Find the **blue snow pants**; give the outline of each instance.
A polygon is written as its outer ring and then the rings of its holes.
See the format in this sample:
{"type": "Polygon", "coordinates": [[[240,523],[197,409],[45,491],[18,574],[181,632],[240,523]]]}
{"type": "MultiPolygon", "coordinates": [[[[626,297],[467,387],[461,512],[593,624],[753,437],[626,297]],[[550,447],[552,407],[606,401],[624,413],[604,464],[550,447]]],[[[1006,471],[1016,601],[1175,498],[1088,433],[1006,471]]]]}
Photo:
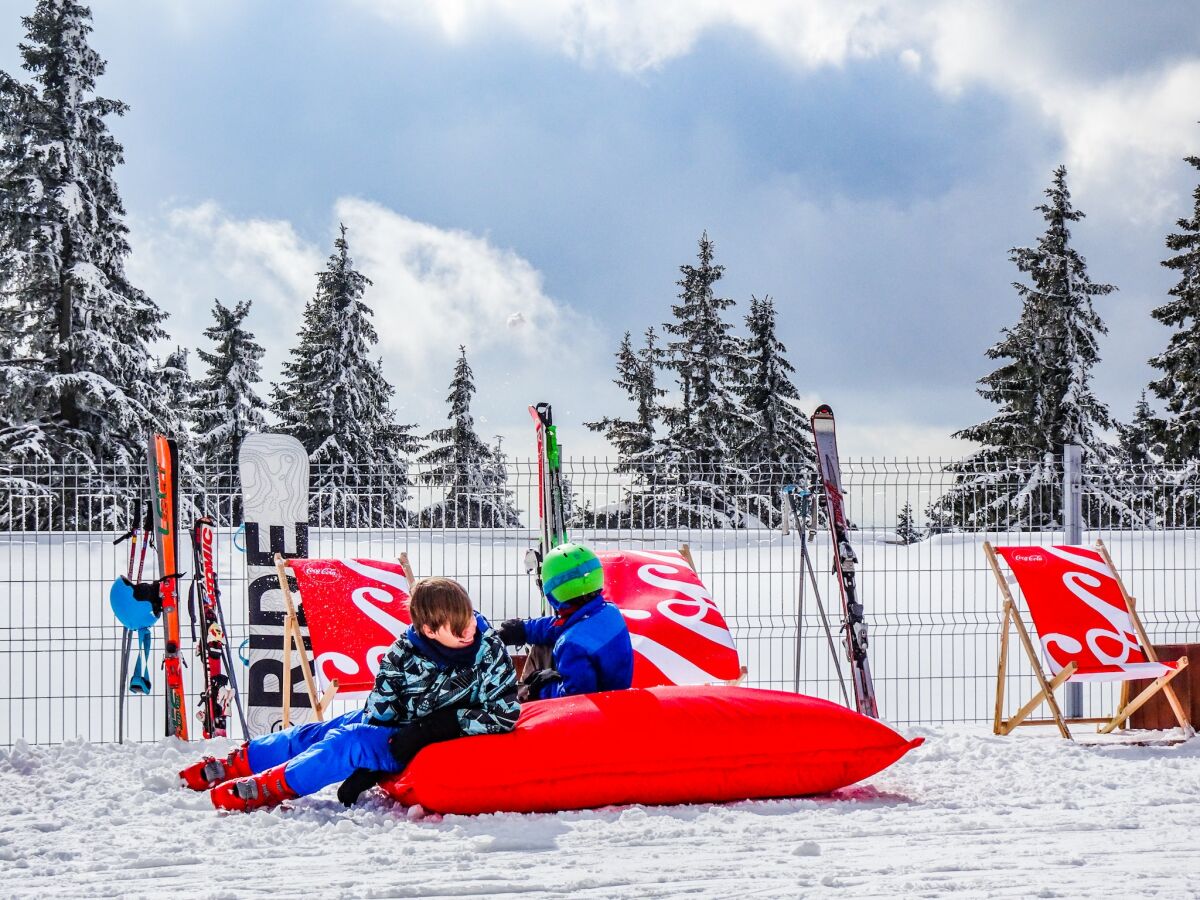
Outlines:
{"type": "Polygon", "coordinates": [[[403,769],[388,749],[388,741],[396,729],[364,723],[365,711],[356,710],[323,722],[307,723],[252,739],[249,743],[248,762],[256,773],[286,763],[285,778],[288,785],[300,796],[314,793],[329,785],[342,782],[359,768],[397,773],[403,769]]]}

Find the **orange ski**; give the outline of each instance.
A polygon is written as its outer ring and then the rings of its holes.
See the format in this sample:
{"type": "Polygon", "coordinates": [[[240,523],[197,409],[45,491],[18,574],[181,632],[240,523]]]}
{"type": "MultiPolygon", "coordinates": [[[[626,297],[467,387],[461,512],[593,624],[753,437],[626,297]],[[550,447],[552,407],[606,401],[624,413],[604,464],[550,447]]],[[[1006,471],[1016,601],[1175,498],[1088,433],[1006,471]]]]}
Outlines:
{"type": "Polygon", "coordinates": [[[152,503],[160,568],[160,595],[163,607],[162,619],[165,645],[163,665],[166,684],[166,734],[188,740],[188,731],[180,649],[180,618],[179,614],[177,534],[178,520],[178,463],[176,442],[156,433],[151,439],[148,457],[153,493],[152,503]]]}

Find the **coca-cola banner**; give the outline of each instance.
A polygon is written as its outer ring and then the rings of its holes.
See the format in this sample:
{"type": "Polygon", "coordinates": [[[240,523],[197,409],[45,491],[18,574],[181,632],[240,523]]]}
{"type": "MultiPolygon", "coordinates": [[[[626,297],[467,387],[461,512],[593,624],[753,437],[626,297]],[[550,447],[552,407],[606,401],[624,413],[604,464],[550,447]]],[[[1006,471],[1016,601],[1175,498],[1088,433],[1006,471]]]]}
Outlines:
{"type": "Polygon", "coordinates": [[[737,679],[740,673],[740,661],[731,635],[724,619],[708,591],[680,553],[667,551],[626,551],[599,551],[605,578],[604,596],[621,609],[630,632],[635,656],[633,687],[677,684],[701,684],[737,679]]]}
{"type": "Polygon", "coordinates": [[[317,676],[324,685],[336,677],[339,681],[339,694],[369,691],[373,687],[381,657],[410,624],[408,583],[400,563],[358,559],[296,559],[291,561],[309,630],[317,676]]]}
{"type": "Polygon", "coordinates": [[[1078,670],[1070,680],[1116,681],[1134,678],[1155,678],[1171,670],[1174,666],[1149,661],[1143,652],[1121,591],[1114,574],[1098,551],[1076,546],[1049,547],[996,547],[997,553],[1005,559],[1017,579],[1041,641],[1044,655],[1052,673],[1057,673],[1072,661],[1078,662],[1078,670]]]}

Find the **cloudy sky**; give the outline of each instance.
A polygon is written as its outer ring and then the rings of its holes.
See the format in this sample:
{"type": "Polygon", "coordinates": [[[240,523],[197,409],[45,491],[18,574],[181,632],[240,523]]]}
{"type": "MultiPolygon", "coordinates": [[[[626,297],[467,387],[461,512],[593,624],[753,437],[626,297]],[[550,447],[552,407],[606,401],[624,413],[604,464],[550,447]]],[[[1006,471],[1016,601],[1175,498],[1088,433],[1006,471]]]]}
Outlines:
{"type": "MultiPolygon", "coordinates": [[[[1197,173],[1180,158],[1200,151],[1200,18],[1188,3],[797,0],[345,0],[337,3],[219,0],[93,0],[93,45],[110,63],[100,91],[133,106],[112,128],[127,150],[119,176],[132,230],[131,274],[170,314],[174,341],[199,346],[213,298],[253,300],[252,326],[267,349],[266,376],[276,378],[340,221],[348,225],[352,254],[374,284],[369,294],[401,420],[438,426],[457,345],[466,343],[479,385],[476,413],[484,435],[503,434],[518,455],[529,442],[525,404],[553,401],[568,452],[604,454],[605,446],[578,423],[625,409],[610,366],[620,336],[666,319],[679,271],[707,229],[727,270],[723,288],[743,313],[751,295],[771,294],[805,400],[832,403],[838,412],[843,455],[952,456],[970,449],[948,435],[991,414],[973,386],[991,367],[983,352],[1019,314],[1008,248],[1035,242],[1043,224],[1034,209],[1057,164],[1066,164],[1076,205],[1089,216],[1074,232],[1094,279],[1121,289],[1097,304],[1109,328],[1095,387],[1118,418],[1128,418],[1169,333],[1148,316],[1172,283],[1162,238],[1189,211],[1197,173]]],[[[21,16],[34,0],[9,0],[0,16],[0,69],[17,72],[21,16]]]]}

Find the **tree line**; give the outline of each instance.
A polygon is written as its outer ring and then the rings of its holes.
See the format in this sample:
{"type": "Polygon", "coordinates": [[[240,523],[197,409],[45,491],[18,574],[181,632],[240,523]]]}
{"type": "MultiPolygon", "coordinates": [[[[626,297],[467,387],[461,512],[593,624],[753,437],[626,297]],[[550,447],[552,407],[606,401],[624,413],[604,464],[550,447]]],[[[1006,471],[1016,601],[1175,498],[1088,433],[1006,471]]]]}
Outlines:
{"type": "MultiPolygon", "coordinates": [[[[366,295],[371,281],[354,267],[348,232],[342,227],[316,284],[279,382],[260,395],[262,349],[246,326],[251,301],[214,302],[200,378],[190,379],[186,349],[157,358],[151,348],[168,340],[165,311],[127,278],[128,232],[115,174],[124,156],[105,119],[126,113],[126,104],[95,94],[106,64],[88,44],[91,13],[75,0],[38,0],[19,49],[28,82],[0,71],[0,485],[33,495],[49,490],[21,475],[41,465],[69,474],[81,492],[118,497],[129,490],[112,472],[141,472],[147,434],[162,430],[185,443],[185,456],[215,464],[214,493],[233,493],[237,449],[246,434],[269,427],[297,436],[314,462],[313,510],[323,523],[513,526],[518,520],[502,449],[477,435],[471,410],[475,379],[462,347],[450,380],[447,426],[419,435],[414,425],[397,423],[366,295]],[[445,501],[410,509],[412,460],[422,464],[419,479],[444,487],[445,501]]],[[[1096,479],[1086,502],[1089,520],[1134,525],[1195,525],[1200,467],[1200,186],[1189,218],[1179,218],[1162,264],[1179,274],[1169,300],[1151,313],[1171,334],[1128,424],[1116,420],[1090,387],[1105,327],[1092,302],[1116,288],[1090,279],[1085,260],[1072,245],[1070,226],[1084,216],[1071,203],[1065,168],[1058,167],[1039,207],[1046,228],[1035,245],[1010,250],[1021,314],[986,353],[998,366],[979,381],[978,393],[997,407],[994,416],[955,435],[979,443],[980,450],[950,468],[954,487],[924,509],[927,530],[1058,525],[1061,484],[1058,456],[1066,442],[1081,445],[1096,479]],[[1146,472],[1165,464],[1175,482],[1166,492],[1146,472]]],[[[736,527],[780,521],[782,486],[806,481],[815,465],[808,422],[787,399],[798,399],[794,368],[777,336],[777,305],[769,296],[752,296],[737,330],[711,238],[704,232],[694,261],[680,266],[677,296],[662,324],[623,337],[617,349],[615,382],[628,397],[629,412],[587,423],[611,443],[629,483],[617,501],[598,507],[573,502],[575,522],[600,527],[736,527]]],[[[910,507],[899,522],[906,542],[921,532],[910,507]]]]}

